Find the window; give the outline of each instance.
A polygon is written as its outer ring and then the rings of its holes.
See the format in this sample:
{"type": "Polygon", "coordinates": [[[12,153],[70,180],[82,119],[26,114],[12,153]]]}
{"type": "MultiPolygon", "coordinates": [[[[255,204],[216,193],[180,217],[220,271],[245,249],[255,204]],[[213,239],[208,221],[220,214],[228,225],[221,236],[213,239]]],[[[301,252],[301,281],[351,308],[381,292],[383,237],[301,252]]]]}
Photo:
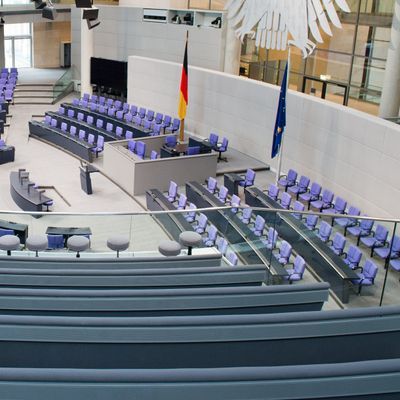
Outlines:
{"type": "Polygon", "coordinates": [[[7,68],[14,67],[20,68],[23,67],[32,67],[32,44],[31,23],[21,23],[19,24],[5,24],[4,28],[5,38],[5,63],[7,68]]]}

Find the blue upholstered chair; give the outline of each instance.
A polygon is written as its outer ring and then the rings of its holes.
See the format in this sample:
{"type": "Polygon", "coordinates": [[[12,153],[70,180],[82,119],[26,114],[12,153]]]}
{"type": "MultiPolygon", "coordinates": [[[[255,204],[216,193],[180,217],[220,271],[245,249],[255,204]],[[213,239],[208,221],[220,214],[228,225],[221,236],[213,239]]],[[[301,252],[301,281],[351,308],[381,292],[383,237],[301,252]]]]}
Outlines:
{"type": "Polygon", "coordinates": [[[359,248],[351,244],[348,250],[346,254],[345,252],[345,257],[344,261],[351,269],[355,269],[358,267],[362,257],[362,253],[359,248]]]}
{"type": "Polygon", "coordinates": [[[305,205],[299,201],[296,200],[293,205],[293,210],[295,211],[299,211],[296,213],[292,213],[292,216],[299,220],[302,220],[303,216],[304,215],[298,212],[303,212],[305,209],[305,205]]]}
{"type": "Polygon", "coordinates": [[[284,278],[284,279],[289,281],[289,284],[291,284],[295,281],[298,281],[303,279],[303,275],[305,271],[306,265],[305,260],[299,255],[297,255],[295,259],[293,264],[289,263],[288,262],[287,266],[292,265],[292,268],[287,269],[287,271],[289,275],[285,277],[284,278]]]}
{"type": "Polygon", "coordinates": [[[382,259],[386,260],[387,259],[399,258],[400,256],[400,237],[398,236],[394,236],[390,242],[388,243],[383,247],[374,248],[373,255],[375,255],[375,254],[382,259]]]}
{"type": "Polygon", "coordinates": [[[317,235],[324,243],[327,243],[329,240],[332,230],[332,229],[331,225],[324,221],[322,221],[319,227],[317,235]]]}
{"type": "Polygon", "coordinates": [[[278,251],[273,253],[274,256],[280,264],[285,265],[288,263],[292,252],[292,246],[286,241],[282,241],[278,251]]]}
{"type": "Polygon", "coordinates": [[[309,178],[305,176],[301,176],[299,181],[298,184],[288,187],[288,192],[296,196],[296,199],[298,199],[299,195],[307,192],[310,181],[310,179],[309,178]]]}
{"type": "Polygon", "coordinates": [[[188,147],[187,151],[187,155],[196,155],[200,154],[200,146],[191,146],[193,147],[188,147]]]}
{"type": "Polygon", "coordinates": [[[150,154],[150,159],[152,160],[156,160],[158,158],[158,154],[157,151],[153,150],[152,150],[150,154]]]}
{"type": "Polygon", "coordinates": [[[146,148],[146,144],[142,141],[137,141],[136,148],[136,152],[137,156],[141,158],[142,159],[146,158],[145,157],[146,148]]]}
{"type": "Polygon", "coordinates": [[[281,204],[282,208],[286,209],[290,209],[292,198],[287,192],[282,192],[281,196],[279,200],[281,204]]]}
{"type": "Polygon", "coordinates": [[[299,194],[299,200],[300,200],[306,204],[309,210],[310,206],[310,202],[318,200],[321,193],[322,187],[318,183],[314,182],[313,182],[309,191],[305,192],[306,193],[299,194]]]}
{"type": "Polygon", "coordinates": [[[362,219],[364,220],[360,220],[359,225],[352,227],[350,227],[344,232],[356,237],[357,237],[357,245],[359,244],[360,240],[360,238],[369,236],[372,234],[372,230],[374,225],[374,221],[372,220],[366,220],[362,219]]]}
{"type": "Polygon", "coordinates": [[[219,252],[223,255],[225,255],[227,251],[228,247],[228,243],[226,239],[222,237],[218,237],[216,241],[217,248],[219,252]]]}
{"type": "Polygon", "coordinates": [[[104,138],[102,135],[98,135],[97,138],[96,146],[92,149],[90,150],[93,151],[96,155],[97,158],[100,152],[101,153],[104,149],[104,138]]]}
{"type": "Polygon", "coordinates": [[[330,248],[336,255],[341,256],[344,254],[344,250],[346,243],[346,238],[340,233],[338,232],[337,231],[330,242],[331,242],[330,248]]]}
{"type": "Polygon", "coordinates": [[[362,244],[371,249],[371,257],[373,257],[375,247],[376,248],[386,246],[388,234],[389,233],[387,228],[382,225],[377,225],[377,227],[373,236],[371,237],[363,237],[360,239],[362,244]]]}
{"type": "Polygon", "coordinates": [[[166,136],[165,139],[165,145],[172,148],[176,146],[177,142],[177,140],[176,136],[166,136]]]}
{"type": "Polygon", "coordinates": [[[63,235],[47,235],[48,241],[48,249],[50,249],[51,250],[64,248],[64,239],[63,235]]]}
{"type": "Polygon", "coordinates": [[[268,188],[266,191],[267,195],[272,199],[276,201],[278,200],[280,190],[277,186],[273,184],[269,184],[268,188]]]}
{"type": "Polygon", "coordinates": [[[247,169],[246,173],[243,177],[244,179],[238,182],[239,186],[243,187],[244,188],[249,187],[254,185],[254,183],[256,175],[255,171],[251,169],[247,169]]]}
{"type": "Polygon", "coordinates": [[[227,251],[226,256],[227,259],[231,266],[237,266],[238,262],[238,258],[236,254],[232,251],[227,251]]]}
{"type": "Polygon", "coordinates": [[[215,245],[217,237],[218,232],[217,228],[213,225],[211,224],[208,228],[206,232],[207,236],[203,238],[203,242],[206,247],[211,247],[215,245]]]}
{"type": "Polygon", "coordinates": [[[358,285],[358,295],[360,295],[363,286],[373,286],[378,271],[378,267],[374,264],[372,260],[368,259],[365,263],[363,267],[359,267],[361,270],[361,272],[356,272],[359,277],[358,279],[352,281],[353,284],[358,285]]]}
{"type": "Polygon", "coordinates": [[[220,201],[225,204],[226,201],[228,196],[228,190],[225,186],[221,186],[219,189],[218,194],[217,196],[220,201]]]}
{"type": "Polygon", "coordinates": [[[184,218],[185,218],[187,222],[192,223],[196,220],[196,213],[197,208],[195,204],[191,203],[189,203],[189,205],[187,208],[188,212],[184,214],[184,218]]]}
{"type": "Polygon", "coordinates": [[[261,239],[261,241],[265,246],[266,248],[270,250],[274,250],[276,247],[277,242],[278,238],[278,233],[274,228],[270,227],[268,230],[268,233],[266,238],[265,239],[261,239]]]}
{"type": "Polygon", "coordinates": [[[227,152],[228,148],[229,141],[225,136],[220,144],[219,142],[215,150],[218,151],[219,154],[218,159],[218,163],[219,161],[223,161],[227,162],[228,161],[226,157],[222,157],[222,153],[223,153],[227,152]]]}
{"type": "Polygon", "coordinates": [[[187,198],[185,194],[181,193],[179,196],[177,207],[178,210],[184,210],[186,207],[187,202],[187,198]]]}
{"type": "Polygon", "coordinates": [[[178,186],[175,182],[171,180],[169,186],[167,197],[168,201],[172,203],[176,201],[178,194],[178,186]]]}
{"type": "Polygon", "coordinates": [[[296,185],[297,175],[298,175],[296,171],[290,168],[287,175],[283,175],[279,178],[278,183],[278,185],[282,187],[286,191],[288,187],[290,187],[296,185]]]}
{"type": "Polygon", "coordinates": [[[206,215],[202,213],[201,212],[198,219],[195,223],[194,228],[197,233],[202,234],[205,232],[208,224],[208,219],[206,215]]]}
{"type": "Polygon", "coordinates": [[[127,145],[128,149],[132,152],[134,152],[136,145],[136,141],[131,139],[129,141],[128,139],[128,143],[127,145]]]}
{"type": "Polygon", "coordinates": [[[252,216],[252,212],[253,212],[252,208],[248,207],[244,207],[246,208],[243,208],[241,213],[237,215],[239,216],[238,217],[243,223],[248,224],[250,223],[252,216]]]}
{"type": "Polygon", "coordinates": [[[251,231],[253,232],[255,236],[259,237],[263,236],[265,225],[265,220],[262,216],[258,215],[257,215],[255,220],[253,226],[250,226],[251,231]]]}
{"type": "Polygon", "coordinates": [[[320,211],[331,207],[334,196],[333,192],[327,189],[324,189],[321,199],[316,200],[310,202],[310,206],[320,211]]]}
{"type": "Polygon", "coordinates": [[[307,215],[305,222],[306,227],[310,230],[315,230],[318,220],[319,219],[317,215],[307,215]]]}

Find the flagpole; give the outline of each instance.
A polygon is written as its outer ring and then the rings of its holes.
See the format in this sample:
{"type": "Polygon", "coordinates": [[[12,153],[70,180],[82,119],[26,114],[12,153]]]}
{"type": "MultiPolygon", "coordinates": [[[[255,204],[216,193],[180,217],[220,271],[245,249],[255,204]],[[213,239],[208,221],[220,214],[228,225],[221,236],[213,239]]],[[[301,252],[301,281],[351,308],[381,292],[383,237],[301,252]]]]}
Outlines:
{"type": "MultiPolygon", "coordinates": [[[[282,135],[281,140],[281,142],[278,157],[278,166],[276,172],[276,182],[277,184],[281,175],[282,163],[282,158],[284,142],[284,136],[286,135],[282,135]]],[[[287,73],[287,87],[289,86],[290,74],[290,69],[291,53],[290,44],[288,50],[287,68],[288,72],[287,73]]]]}

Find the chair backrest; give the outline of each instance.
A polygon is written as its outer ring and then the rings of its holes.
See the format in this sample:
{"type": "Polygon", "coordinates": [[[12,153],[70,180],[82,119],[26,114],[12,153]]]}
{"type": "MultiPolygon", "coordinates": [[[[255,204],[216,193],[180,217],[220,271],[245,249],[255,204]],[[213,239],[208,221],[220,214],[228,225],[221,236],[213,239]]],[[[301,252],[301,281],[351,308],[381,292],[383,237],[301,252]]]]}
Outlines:
{"type": "Polygon", "coordinates": [[[104,122],[102,119],[97,119],[96,122],[96,127],[99,128],[103,128],[104,122]]]}
{"type": "Polygon", "coordinates": [[[89,115],[87,117],[87,123],[91,125],[94,123],[94,119],[93,116],[89,115]]]}
{"type": "Polygon", "coordinates": [[[57,127],[58,121],[56,119],[52,118],[51,121],[51,126],[53,127],[57,127]]]}
{"type": "Polygon", "coordinates": [[[163,114],[161,113],[157,113],[155,119],[156,124],[161,124],[163,119],[163,114]]]}
{"type": "Polygon", "coordinates": [[[299,182],[299,187],[303,189],[307,189],[309,185],[310,181],[310,179],[309,178],[305,176],[301,176],[299,182]]]}
{"type": "Polygon", "coordinates": [[[50,115],[45,115],[44,123],[47,125],[51,125],[52,119],[50,115]]]}
{"type": "Polygon", "coordinates": [[[208,218],[205,214],[201,213],[200,213],[198,221],[198,227],[205,229],[208,223],[208,218]]]}
{"type": "Polygon", "coordinates": [[[98,135],[97,140],[96,147],[97,145],[97,150],[102,150],[104,147],[104,137],[102,135],[98,135]]]}
{"type": "Polygon", "coordinates": [[[98,104],[96,103],[91,103],[89,106],[89,107],[91,111],[96,111],[98,107],[98,104]]]}
{"type": "Polygon", "coordinates": [[[281,206],[285,209],[289,209],[291,202],[292,198],[289,193],[285,192],[283,192],[280,199],[281,201],[281,206]]]}
{"type": "Polygon", "coordinates": [[[65,108],[61,106],[60,106],[58,110],[58,114],[63,115],[65,114],[65,108]]]}
{"type": "Polygon", "coordinates": [[[116,116],[117,119],[123,119],[123,111],[119,110],[121,111],[117,111],[116,116]]]}
{"type": "Polygon", "coordinates": [[[225,203],[226,200],[228,195],[228,190],[225,186],[221,186],[219,190],[218,196],[219,200],[220,200],[225,203]]]}
{"type": "Polygon", "coordinates": [[[0,238],[1,236],[10,235],[14,235],[14,230],[7,229],[1,228],[0,229],[0,238]]]}
{"type": "Polygon", "coordinates": [[[324,221],[322,221],[319,228],[319,233],[320,235],[323,239],[328,240],[332,231],[332,229],[331,225],[324,221]]]}
{"type": "Polygon", "coordinates": [[[216,190],[217,186],[217,180],[215,178],[211,177],[209,177],[207,181],[207,189],[212,192],[214,192],[216,190]]]}
{"type": "Polygon", "coordinates": [[[243,208],[242,213],[242,217],[243,219],[250,220],[252,215],[253,210],[251,209],[253,208],[247,207],[245,208],[243,208]]]}
{"type": "Polygon", "coordinates": [[[286,241],[282,241],[281,244],[279,251],[280,256],[284,258],[289,259],[290,256],[292,251],[292,246],[286,241]]]}
{"type": "Polygon", "coordinates": [[[135,125],[139,125],[140,127],[142,120],[140,117],[141,116],[136,116],[133,118],[133,122],[135,125]]]}
{"type": "Polygon", "coordinates": [[[152,123],[150,121],[146,120],[144,120],[143,125],[144,129],[149,130],[151,130],[151,127],[152,123]]]}
{"type": "Polygon", "coordinates": [[[252,186],[254,183],[256,175],[255,171],[251,169],[247,169],[245,177],[245,182],[246,186],[252,186]]]}
{"type": "Polygon", "coordinates": [[[302,279],[302,277],[303,275],[305,270],[306,264],[304,259],[299,255],[297,255],[294,261],[294,268],[295,273],[299,274],[302,279]]]}
{"type": "Polygon", "coordinates": [[[268,241],[274,248],[276,244],[278,239],[278,232],[272,227],[271,226],[268,230],[268,241]]]}
{"type": "Polygon", "coordinates": [[[229,141],[225,136],[222,140],[221,146],[220,146],[218,150],[221,151],[226,151],[228,147],[229,141]]]}
{"type": "Polygon", "coordinates": [[[117,126],[115,132],[116,136],[121,137],[122,137],[123,133],[123,128],[119,126],[117,126]]]}
{"type": "Polygon", "coordinates": [[[145,117],[146,113],[146,109],[142,107],[139,109],[139,116],[143,119],[145,117]]]}
{"type": "Polygon", "coordinates": [[[93,134],[89,134],[88,137],[88,139],[87,140],[89,144],[93,144],[95,139],[94,135],[93,134]]]}
{"type": "Polygon", "coordinates": [[[112,107],[113,103],[114,103],[113,99],[109,98],[108,98],[106,102],[106,103],[108,107],[112,107]]]}
{"type": "Polygon", "coordinates": [[[226,252],[228,247],[228,243],[226,239],[222,237],[219,237],[216,242],[217,248],[219,252],[223,255],[225,255],[226,252]]]}
{"type": "Polygon", "coordinates": [[[172,125],[174,130],[178,130],[180,127],[180,119],[176,118],[174,118],[172,125]]]}
{"type": "Polygon", "coordinates": [[[114,106],[117,110],[121,110],[120,109],[122,106],[122,102],[120,100],[116,100],[115,102],[114,100],[114,106]]]}
{"type": "Polygon", "coordinates": [[[137,106],[135,105],[131,105],[130,110],[130,112],[134,117],[137,113],[137,106]]]}
{"type": "Polygon", "coordinates": [[[150,159],[153,160],[157,159],[158,158],[158,154],[156,150],[152,150],[150,154],[150,159]]]}
{"type": "Polygon", "coordinates": [[[153,135],[156,136],[161,134],[161,125],[159,124],[154,124],[153,129],[153,135]]]}
{"type": "Polygon", "coordinates": [[[367,259],[363,267],[363,273],[364,277],[369,279],[373,282],[378,272],[378,268],[374,262],[371,259],[367,259]]]}
{"type": "Polygon", "coordinates": [[[354,245],[350,245],[348,251],[347,256],[348,260],[355,264],[357,264],[360,262],[362,255],[362,253],[359,248],[354,245]]]}
{"type": "Polygon", "coordinates": [[[394,236],[392,239],[392,253],[400,253],[400,237],[398,236],[394,236]]]}
{"type": "Polygon", "coordinates": [[[337,232],[336,232],[333,238],[332,244],[335,249],[339,251],[343,252],[344,248],[346,244],[346,239],[341,233],[337,232]]]}
{"type": "Polygon", "coordinates": [[[80,140],[84,140],[86,136],[86,132],[84,130],[80,129],[79,131],[79,135],[78,136],[80,140]]]}
{"type": "Polygon", "coordinates": [[[347,206],[347,201],[340,197],[337,197],[335,202],[334,209],[336,213],[344,214],[342,213],[344,213],[347,206]]]}
{"type": "Polygon", "coordinates": [[[132,152],[134,152],[136,145],[136,141],[135,141],[131,139],[129,140],[128,141],[128,149],[132,152]]]}
{"type": "Polygon", "coordinates": [[[61,130],[65,132],[67,131],[67,123],[63,122],[61,124],[61,130]]]}
{"type": "Polygon", "coordinates": [[[114,131],[113,130],[113,124],[109,122],[107,122],[106,126],[106,130],[110,132],[114,131]]]}
{"type": "Polygon", "coordinates": [[[84,93],[82,98],[83,100],[87,100],[87,102],[90,98],[90,94],[86,93],[84,93]]]}
{"type": "Polygon", "coordinates": [[[360,210],[360,209],[354,206],[350,206],[348,211],[347,214],[353,216],[359,216],[361,211],[360,210]]]}
{"type": "Polygon", "coordinates": [[[168,115],[165,115],[164,120],[163,122],[166,127],[170,126],[172,119],[172,117],[168,115]]]}
{"type": "Polygon", "coordinates": [[[388,234],[388,229],[382,225],[377,225],[377,227],[375,233],[375,239],[380,242],[384,242],[387,240],[388,234]]]}
{"type": "Polygon", "coordinates": [[[146,145],[143,141],[138,141],[136,145],[136,153],[140,158],[144,158],[145,157],[146,145]]]}
{"type": "Polygon", "coordinates": [[[214,133],[210,133],[209,138],[209,142],[212,146],[216,146],[218,143],[219,137],[218,135],[214,133]]]}
{"type": "Polygon", "coordinates": [[[293,210],[296,211],[304,211],[305,208],[304,204],[299,201],[295,201],[293,206],[293,210]]]}
{"type": "Polygon", "coordinates": [[[188,147],[187,151],[187,155],[196,155],[200,153],[200,146],[191,146],[193,147],[188,147]]]}
{"type": "Polygon", "coordinates": [[[294,184],[296,182],[298,174],[295,170],[291,169],[289,169],[287,176],[287,180],[289,184],[294,184]]]}
{"type": "Polygon", "coordinates": [[[192,217],[195,217],[196,213],[197,207],[194,203],[189,203],[188,209],[190,210],[192,210],[185,215],[192,217]]]}
{"type": "Polygon", "coordinates": [[[231,198],[231,204],[232,208],[231,211],[235,213],[239,210],[238,209],[237,207],[239,207],[241,203],[241,200],[239,196],[234,194],[231,198]]]}
{"type": "Polygon", "coordinates": [[[257,215],[255,220],[254,227],[256,232],[262,233],[265,227],[265,220],[262,216],[258,215],[257,215]]]}
{"type": "Polygon", "coordinates": [[[156,113],[152,110],[148,110],[146,116],[146,118],[148,121],[152,121],[154,118],[154,114],[156,113]]]}
{"type": "Polygon", "coordinates": [[[106,111],[106,109],[104,105],[100,105],[98,109],[99,113],[100,113],[104,114],[106,111]]]}
{"type": "Polygon", "coordinates": [[[360,221],[360,228],[366,233],[370,234],[374,225],[374,220],[366,220],[364,219],[360,221]]]}
{"type": "Polygon", "coordinates": [[[133,119],[133,115],[130,113],[126,113],[128,114],[125,114],[124,118],[127,122],[131,122],[133,119]]]}
{"type": "Polygon", "coordinates": [[[169,147],[175,147],[177,143],[177,139],[176,136],[166,136],[165,139],[165,144],[169,147]]]}
{"type": "Polygon", "coordinates": [[[97,103],[98,99],[98,97],[99,96],[95,95],[92,94],[90,98],[90,101],[93,103],[97,103]]]}
{"type": "Polygon", "coordinates": [[[278,199],[280,189],[274,184],[270,184],[267,192],[269,197],[276,200],[278,199]]]}
{"type": "Polygon", "coordinates": [[[70,126],[70,134],[73,136],[75,136],[77,131],[77,128],[74,126],[70,126]]]}
{"type": "Polygon", "coordinates": [[[101,96],[100,95],[98,102],[100,103],[98,104],[104,105],[106,100],[105,97],[101,96]]]}
{"type": "Polygon", "coordinates": [[[126,131],[125,136],[126,139],[129,140],[127,139],[132,139],[133,137],[133,132],[131,131],[126,131]]]}
{"type": "Polygon", "coordinates": [[[54,249],[63,248],[64,246],[64,239],[63,235],[47,235],[48,243],[48,248],[50,249],[54,249]]]}
{"type": "Polygon", "coordinates": [[[231,251],[227,253],[226,257],[229,262],[232,266],[236,266],[238,263],[238,258],[236,254],[232,251],[231,251]]]}
{"type": "Polygon", "coordinates": [[[70,118],[74,118],[75,112],[74,110],[70,109],[67,111],[67,116],[70,118]]]}
{"type": "Polygon", "coordinates": [[[218,231],[216,227],[212,224],[211,224],[208,229],[207,236],[208,234],[208,239],[213,241],[215,242],[217,238],[218,231]]]}
{"type": "Polygon", "coordinates": [[[115,108],[112,107],[108,108],[108,110],[107,115],[113,117],[115,114],[115,108]]]}
{"type": "Polygon", "coordinates": [[[334,195],[330,190],[326,189],[325,188],[322,194],[322,201],[327,204],[332,202],[334,195]]]}
{"type": "Polygon", "coordinates": [[[185,194],[181,193],[178,200],[178,208],[183,209],[186,207],[187,202],[187,198],[185,194]]]}
{"type": "Polygon", "coordinates": [[[78,121],[83,121],[84,119],[84,114],[80,112],[78,112],[77,117],[78,121]]]}
{"type": "Polygon", "coordinates": [[[311,228],[315,228],[316,225],[318,221],[318,216],[316,215],[307,215],[306,220],[306,225],[311,228]]]}
{"type": "Polygon", "coordinates": [[[168,192],[168,196],[172,198],[175,198],[177,195],[178,190],[178,186],[176,182],[172,181],[170,181],[168,192]]]}

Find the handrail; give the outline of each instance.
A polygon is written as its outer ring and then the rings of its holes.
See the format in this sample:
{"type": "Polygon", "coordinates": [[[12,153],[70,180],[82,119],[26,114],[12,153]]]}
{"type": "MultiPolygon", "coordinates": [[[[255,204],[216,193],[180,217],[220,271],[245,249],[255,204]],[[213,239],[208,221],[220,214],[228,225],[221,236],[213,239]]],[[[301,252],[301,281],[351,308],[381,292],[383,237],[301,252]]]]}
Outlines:
{"type": "MultiPolygon", "coordinates": [[[[37,211],[25,212],[27,211],[0,210],[0,219],[3,214],[7,214],[39,216],[117,216],[125,216],[146,215],[179,214],[186,213],[193,210],[185,209],[183,210],[151,211],[138,211],[132,212],[128,211],[114,212],[53,212],[37,211]]],[[[315,215],[327,218],[336,218],[345,217],[360,220],[371,220],[388,223],[400,223],[400,219],[395,219],[378,217],[364,216],[359,216],[344,214],[334,214],[309,211],[302,211],[281,209],[262,207],[251,207],[253,211],[261,211],[269,213],[294,214],[293,213],[306,216],[309,215],[315,215]]],[[[226,206],[224,207],[217,207],[199,208],[195,209],[196,212],[205,212],[223,210],[240,209],[244,209],[249,207],[235,206],[226,206]]]]}
{"type": "Polygon", "coordinates": [[[53,87],[53,104],[61,99],[71,92],[73,87],[73,83],[72,79],[73,73],[73,67],[69,67],[63,74],[54,84],[53,87]],[[57,87],[61,87],[58,90],[57,87]]]}

